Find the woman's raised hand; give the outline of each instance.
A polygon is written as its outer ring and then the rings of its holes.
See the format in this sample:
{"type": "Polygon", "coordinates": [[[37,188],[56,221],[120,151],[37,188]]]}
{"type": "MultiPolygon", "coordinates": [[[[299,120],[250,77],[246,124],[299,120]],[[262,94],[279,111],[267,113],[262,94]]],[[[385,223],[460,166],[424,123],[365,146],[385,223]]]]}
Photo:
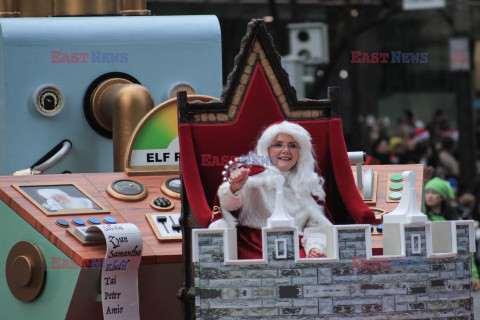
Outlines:
{"type": "Polygon", "coordinates": [[[248,179],[248,175],[251,169],[242,167],[235,170],[230,174],[229,179],[231,192],[234,193],[240,190],[244,186],[248,179]]]}
{"type": "Polygon", "coordinates": [[[321,250],[317,248],[312,248],[308,254],[307,258],[312,258],[325,257],[325,253],[321,250]]]}

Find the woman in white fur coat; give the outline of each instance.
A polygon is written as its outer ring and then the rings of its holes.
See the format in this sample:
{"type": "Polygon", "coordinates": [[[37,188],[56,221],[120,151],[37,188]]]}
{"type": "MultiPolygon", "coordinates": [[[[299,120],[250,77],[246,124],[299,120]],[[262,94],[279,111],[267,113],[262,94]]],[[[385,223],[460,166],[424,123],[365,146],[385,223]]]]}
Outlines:
{"type": "Polygon", "coordinates": [[[272,178],[277,175],[283,175],[285,179],[284,188],[284,200],[285,211],[294,218],[295,225],[299,227],[302,238],[301,242],[307,257],[324,257],[326,253],[326,227],[332,224],[330,215],[323,204],[325,197],[323,187],[324,179],[315,172],[316,163],[310,135],[301,125],[285,121],[270,126],[264,131],[257,143],[255,151],[257,156],[269,158],[271,165],[267,166],[263,172],[252,174],[249,169],[245,167],[238,168],[230,174],[229,179],[220,186],[217,193],[222,213],[222,218],[210,224],[209,228],[230,228],[237,227],[238,235],[239,258],[261,258],[261,228],[265,226],[274,209],[276,191],[272,178]]]}

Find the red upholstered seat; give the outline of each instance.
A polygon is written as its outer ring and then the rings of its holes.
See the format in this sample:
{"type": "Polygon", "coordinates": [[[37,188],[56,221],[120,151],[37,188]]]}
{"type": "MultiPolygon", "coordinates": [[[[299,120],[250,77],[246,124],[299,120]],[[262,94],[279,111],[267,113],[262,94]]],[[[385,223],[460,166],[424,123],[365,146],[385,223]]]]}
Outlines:
{"type": "MultiPolygon", "coordinates": [[[[277,100],[270,86],[263,68],[257,63],[239,110],[233,122],[215,123],[183,123],[179,124],[180,156],[181,168],[184,186],[191,210],[201,225],[207,227],[212,216],[212,208],[218,186],[222,183],[222,167],[232,158],[249,152],[254,149],[256,141],[265,127],[274,122],[281,121],[285,119],[277,100]]],[[[366,206],[356,188],[344,140],[340,118],[294,121],[302,126],[310,132],[317,157],[320,173],[325,179],[326,204],[336,224],[357,223],[372,223],[375,219],[373,212],[366,206]]]]}

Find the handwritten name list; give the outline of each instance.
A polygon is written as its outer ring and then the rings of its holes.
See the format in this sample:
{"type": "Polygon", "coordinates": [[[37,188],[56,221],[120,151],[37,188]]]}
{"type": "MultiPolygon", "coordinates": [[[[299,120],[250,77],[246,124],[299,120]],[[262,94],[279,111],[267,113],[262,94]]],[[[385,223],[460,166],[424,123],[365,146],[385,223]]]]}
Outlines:
{"type": "Polygon", "coordinates": [[[138,270],[142,255],[143,243],[140,231],[134,224],[128,223],[123,224],[92,226],[87,231],[94,229],[98,229],[105,235],[107,250],[102,271],[102,299],[104,318],[106,320],[114,319],[117,320],[127,319],[132,320],[140,319],[139,309],[138,286],[138,270]]]}

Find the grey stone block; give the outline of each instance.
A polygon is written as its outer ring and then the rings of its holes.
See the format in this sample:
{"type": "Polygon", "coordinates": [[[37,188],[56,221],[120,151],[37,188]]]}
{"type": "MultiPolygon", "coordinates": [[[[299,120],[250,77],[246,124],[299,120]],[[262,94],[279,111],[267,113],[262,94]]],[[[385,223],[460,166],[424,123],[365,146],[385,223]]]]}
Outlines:
{"type": "Polygon", "coordinates": [[[200,317],[204,319],[218,319],[222,317],[227,316],[231,313],[231,310],[227,309],[217,309],[215,310],[210,309],[206,310],[202,310],[198,313],[200,313],[200,317]]]}
{"type": "Polygon", "coordinates": [[[400,303],[408,303],[415,302],[416,300],[416,296],[414,295],[395,295],[395,303],[399,304],[400,303]]]}
{"type": "MultiPolygon", "coordinates": [[[[435,311],[435,313],[436,317],[440,318],[444,318],[447,319],[451,317],[455,317],[456,315],[456,314],[455,310],[451,310],[450,309],[446,310],[439,310],[435,311]]],[[[455,319],[457,319],[456,317],[455,319]]]]}
{"type": "Polygon", "coordinates": [[[345,249],[365,249],[365,243],[362,241],[356,241],[354,242],[344,242],[345,244],[345,249]]]}
{"type": "Polygon", "coordinates": [[[333,313],[338,314],[345,316],[347,316],[351,315],[355,313],[355,306],[353,305],[336,305],[338,306],[333,306],[333,313]]]}
{"type": "Polygon", "coordinates": [[[218,300],[211,300],[209,301],[211,310],[212,309],[227,309],[231,308],[235,309],[246,308],[260,308],[262,305],[262,301],[253,299],[254,300],[226,300],[220,299],[218,300]]]}
{"type": "Polygon", "coordinates": [[[210,279],[209,285],[213,287],[218,288],[234,287],[249,286],[261,286],[261,279],[210,279]]]}
{"type": "Polygon", "coordinates": [[[204,279],[210,279],[227,278],[228,276],[228,272],[226,271],[219,270],[215,268],[202,268],[200,271],[201,277],[204,279]]]}
{"type": "Polygon", "coordinates": [[[219,246],[211,245],[207,246],[204,246],[200,247],[199,253],[202,254],[215,254],[219,252],[220,250],[219,246]]]}
{"type": "Polygon", "coordinates": [[[328,268],[320,268],[316,271],[318,272],[317,279],[317,284],[331,284],[332,282],[332,269],[328,268]]]}
{"type": "MultiPolygon", "coordinates": [[[[302,271],[304,276],[317,276],[318,271],[319,269],[310,266],[308,267],[302,268],[301,271],[302,271]]],[[[329,267],[328,270],[330,270],[329,267]]],[[[327,269],[326,267],[325,269],[327,269]]]]}
{"type": "Polygon", "coordinates": [[[214,258],[212,254],[199,254],[198,260],[201,262],[208,262],[217,261],[215,260],[214,259],[214,258]]]}
{"type": "Polygon", "coordinates": [[[459,305],[459,301],[454,301],[456,300],[452,301],[432,301],[426,302],[427,309],[432,310],[436,310],[451,309],[458,308],[459,305]]]}
{"type": "MultiPolygon", "coordinates": [[[[368,286],[364,287],[365,288],[360,287],[360,292],[364,294],[373,295],[381,295],[402,294],[406,294],[407,292],[407,287],[403,286],[399,286],[399,284],[397,283],[385,283],[384,285],[383,283],[383,288],[375,288],[375,286],[369,287],[368,286]]],[[[363,286],[365,285],[360,285],[363,286]]]]}
{"type": "Polygon", "coordinates": [[[407,281],[411,281],[413,282],[418,280],[418,275],[415,273],[409,273],[403,274],[387,274],[371,275],[371,282],[373,283],[394,282],[407,281]]]}
{"type": "Polygon", "coordinates": [[[278,270],[274,269],[265,269],[263,270],[247,270],[245,271],[247,279],[248,278],[274,278],[278,276],[278,270]]]}
{"type": "Polygon", "coordinates": [[[319,314],[332,314],[333,312],[333,302],[332,298],[328,297],[326,298],[318,298],[319,314]]]}
{"type": "Polygon", "coordinates": [[[238,288],[223,288],[221,289],[222,295],[222,299],[239,299],[238,288]]]}
{"type": "Polygon", "coordinates": [[[352,270],[350,266],[346,265],[342,265],[344,266],[340,266],[334,267],[332,269],[332,275],[350,275],[354,274],[354,270],[352,270]]]}
{"type": "Polygon", "coordinates": [[[261,279],[261,286],[266,286],[266,287],[282,285],[291,285],[292,283],[292,282],[291,278],[263,278],[265,279],[261,279]]]}
{"type": "Polygon", "coordinates": [[[283,315],[297,315],[301,314],[302,308],[297,307],[293,307],[291,308],[281,308],[280,310],[280,314],[283,315]]]}
{"type": "Polygon", "coordinates": [[[207,279],[199,279],[198,283],[196,280],[195,285],[197,287],[201,287],[206,288],[204,287],[209,287],[209,280],[207,279]]]}
{"type": "Polygon", "coordinates": [[[211,237],[211,245],[215,245],[220,246],[223,248],[224,245],[223,240],[223,235],[216,235],[211,237]]]}
{"type": "Polygon", "coordinates": [[[381,304],[382,300],[381,296],[374,296],[376,297],[369,296],[365,296],[363,297],[333,297],[333,305],[343,305],[347,304],[358,305],[374,305],[381,304]]]}
{"type": "Polygon", "coordinates": [[[200,291],[199,294],[201,299],[218,299],[222,298],[222,291],[219,289],[213,289],[203,288],[198,291],[200,291]]]}
{"type": "Polygon", "coordinates": [[[260,308],[252,308],[246,309],[246,315],[248,316],[255,317],[259,317],[263,318],[267,316],[276,316],[279,314],[278,309],[279,308],[273,308],[264,307],[260,308]]]}
{"type": "Polygon", "coordinates": [[[360,257],[365,258],[366,256],[366,250],[364,249],[356,249],[355,251],[355,255],[353,256],[358,257],[360,257]]]}
{"type": "Polygon", "coordinates": [[[463,299],[459,301],[460,306],[461,308],[465,308],[467,310],[471,310],[473,306],[473,298],[471,297],[468,299],[463,299]]]}
{"type": "Polygon", "coordinates": [[[426,308],[426,303],[424,302],[417,302],[413,303],[409,303],[408,306],[408,310],[425,310],[426,308]]]}
{"type": "Polygon", "coordinates": [[[350,292],[350,285],[341,285],[335,284],[337,285],[330,285],[326,286],[320,285],[303,285],[303,297],[307,298],[318,297],[327,297],[344,296],[348,296],[350,292]]]}
{"type": "Polygon", "coordinates": [[[438,300],[442,301],[443,300],[466,300],[471,298],[472,296],[472,294],[470,290],[466,290],[462,292],[444,292],[438,293],[438,300]]]}
{"type": "Polygon", "coordinates": [[[214,238],[214,236],[210,234],[208,235],[203,234],[199,234],[198,239],[199,248],[200,247],[207,245],[211,245],[212,241],[212,238],[214,238]]]}
{"type": "Polygon", "coordinates": [[[391,295],[386,295],[381,297],[382,301],[382,309],[384,312],[388,312],[396,310],[395,309],[395,296],[391,295]]]}
{"type": "Polygon", "coordinates": [[[292,284],[298,285],[299,284],[308,284],[317,283],[317,277],[292,277],[292,284]]]}
{"type": "Polygon", "coordinates": [[[427,289],[427,284],[412,284],[408,289],[408,294],[414,295],[415,294],[422,294],[427,293],[428,287],[427,289]]]}
{"type": "MultiPolygon", "coordinates": [[[[302,310],[304,315],[318,315],[318,307],[303,307],[302,310]]],[[[318,319],[318,317],[316,317],[313,319],[318,319]]]]}
{"type": "Polygon", "coordinates": [[[399,312],[400,311],[407,311],[408,309],[408,303],[396,303],[395,307],[395,311],[399,312]]]}
{"type": "Polygon", "coordinates": [[[302,269],[280,269],[282,270],[278,270],[279,277],[280,276],[284,277],[293,276],[299,276],[303,275],[302,269]]]}
{"type": "Polygon", "coordinates": [[[302,287],[298,285],[292,285],[290,286],[279,286],[279,298],[301,298],[302,296],[302,287]]]}
{"type": "Polygon", "coordinates": [[[310,298],[308,299],[294,299],[293,302],[293,306],[298,307],[314,307],[318,310],[319,302],[317,298],[310,298]]]}
{"type": "Polygon", "coordinates": [[[380,304],[364,304],[362,305],[361,306],[361,313],[366,314],[372,314],[377,313],[382,311],[382,305],[380,304]]]}
{"type": "Polygon", "coordinates": [[[274,297],[278,294],[276,294],[277,290],[276,288],[267,288],[259,287],[261,288],[255,287],[253,289],[253,297],[256,298],[263,298],[274,297]]]}
{"type": "Polygon", "coordinates": [[[269,261],[267,266],[264,266],[263,269],[277,269],[275,270],[282,269],[295,268],[295,263],[292,259],[292,261],[284,260],[271,260],[273,261],[269,261]]]}
{"type": "Polygon", "coordinates": [[[246,276],[245,274],[245,270],[237,270],[234,269],[226,271],[227,273],[226,279],[227,278],[242,278],[246,276]]]}
{"type": "Polygon", "coordinates": [[[439,287],[439,286],[443,287],[447,285],[447,280],[440,279],[442,280],[434,280],[430,281],[430,286],[433,287],[439,287]]]}
{"type": "Polygon", "coordinates": [[[356,253],[354,249],[346,249],[344,250],[340,250],[339,254],[339,258],[342,259],[350,259],[351,261],[351,258],[356,257],[356,253]]]}
{"type": "Polygon", "coordinates": [[[440,275],[440,272],[438,271],[432,272],[432,271],[430,272],[421,272],[417,273],[419,279],[433,280],[438,279],[439,279],[440,275]]]}
{"type": "Polygon", "coordinates": [[[348,275],[338,276],[336,275],[332,277],[333,281],[333,282],[338,283],[346,283],[344,282],[351,283],[356,282],[361,283],[370,282],[371,280],[371,276],[369,275],[353,274],[355,275],[348,275]]]}
{"type": "Polygon", "coordinates": [[[460,237],[467,237],[468,235],[468,226],[462,225],[464,226],[461,226],[457,225],[456,228],[457,238],[460,237]]]}
{"type": "Polygon", "coordinates": [[[441,271],[440,273],[439,271],[439,279],[445,280],[454,279],[456,278],[456,272],[454,271],[444,271],[446,272],[441,271]]]}
{"type": "Polygon", "coordinates": [[[301,299],[284,299],[278,298],[276,299],[262,299],[262,305],[268,307],[277,307],[275,308],[284,307],[293,307],[294,305],[294,301],[301,301],[301,299]]]}
{"type": "Polygon", "coordinates": [[[416,301],[418,302],[435,301],[439,299],[438,296],[440,294],[436,293],[429,293],[425,294],[417,294],[416,297],[416,301]]]}
{"type": "Polygon", "coordinates": [[[341,241],[351,242],[360,241],[360,242],[365,240],[365,234],[363,231],[349,230],[339,230],[338,233],[338,240],[341,241]]]}

